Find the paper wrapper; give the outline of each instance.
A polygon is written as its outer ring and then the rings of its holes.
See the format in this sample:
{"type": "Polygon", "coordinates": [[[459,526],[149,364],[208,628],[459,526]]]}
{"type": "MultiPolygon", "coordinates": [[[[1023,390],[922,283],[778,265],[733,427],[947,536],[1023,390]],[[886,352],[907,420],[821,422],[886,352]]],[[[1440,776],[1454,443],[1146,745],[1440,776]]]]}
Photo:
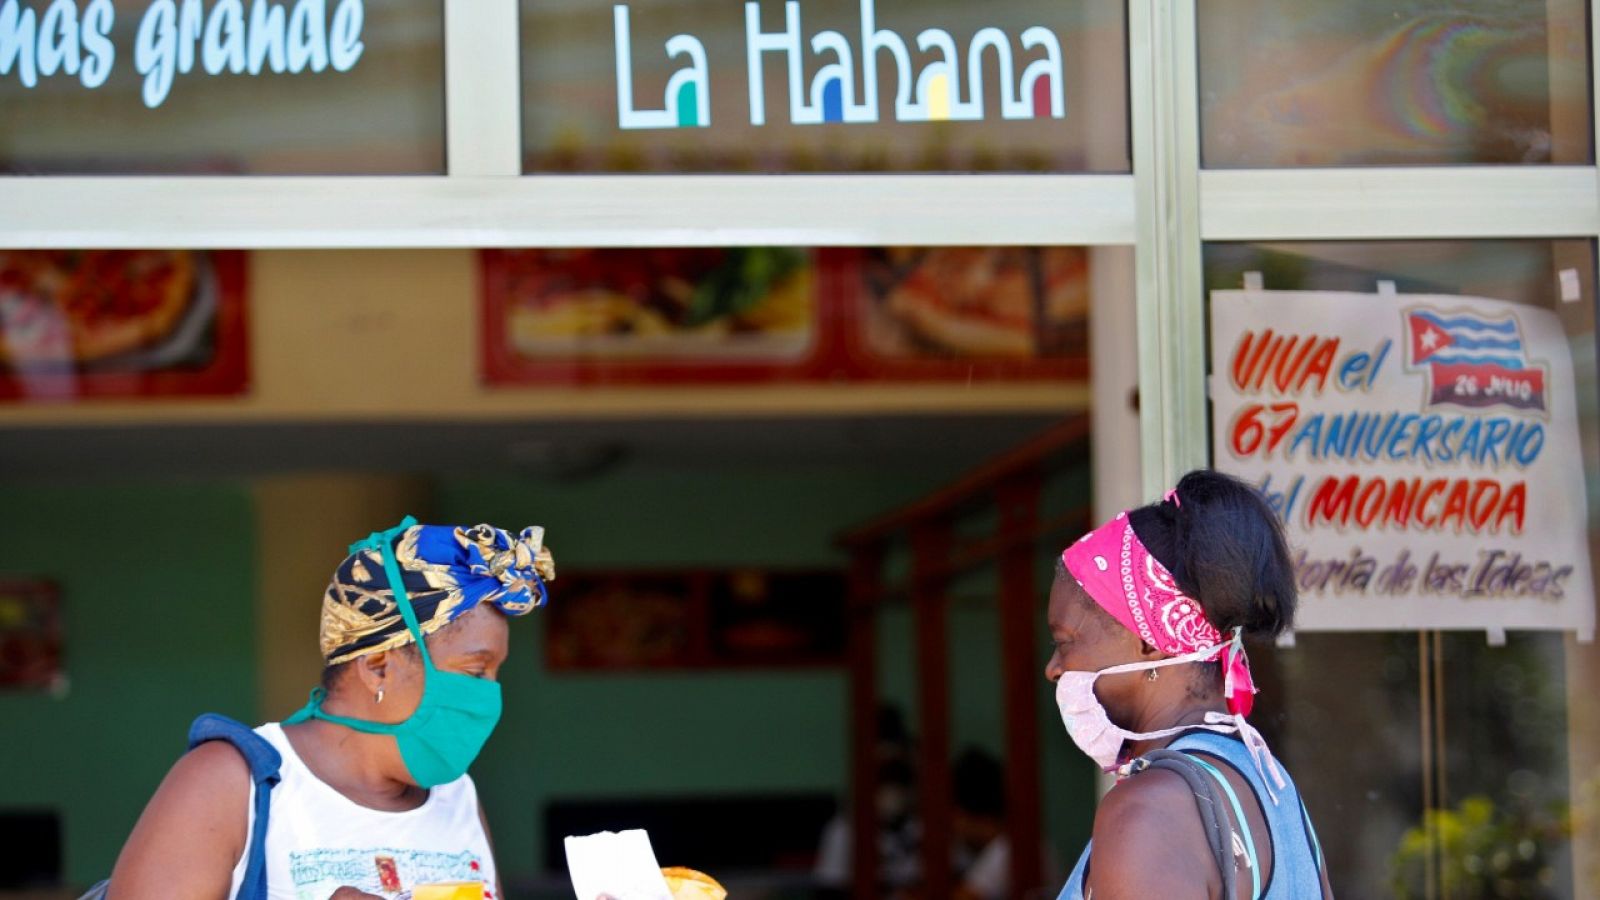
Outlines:
{"type": "Polygon", "coordinates": [[[673,896],[656,858],[647,833],[641,830],[607,832],[586,836],[565,838],[565,848],[569,873],[577,900],[597,900],[603,896],[617,900],[673,900],[673,896]]]}

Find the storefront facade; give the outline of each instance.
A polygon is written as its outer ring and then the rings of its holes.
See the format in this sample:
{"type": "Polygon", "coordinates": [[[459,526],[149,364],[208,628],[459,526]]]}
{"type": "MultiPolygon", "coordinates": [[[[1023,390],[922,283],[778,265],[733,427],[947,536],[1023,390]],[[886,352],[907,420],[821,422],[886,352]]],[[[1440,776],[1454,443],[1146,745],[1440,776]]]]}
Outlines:
{"type": "MultiPolygon", "coordinates": [[[[372,440],[371,459],[307,454],[308,468],[368,468],[369,481],[280,478],[239,495],[203,487],[192,500],[223,522],[253,521],[257,594],[273,594],[273,558],[323,565],[306,540],[362,531],[361,514],[406,507],[411,452],[465,422],[479,431],[558,421],[602,433],[618,423],[782,421],[801,435],[814,423],[947,416],[978,432],[996,414],[1022,427],[1078,414],[1092,422],[1093,457],[1081,474],[1098,512],[1153,498],[1188,469],[1213,465],[1251,479],[1280,502],[1300,547],[1309,619],[1269,667],[1267,713],[1309,797],[1322,802],[1341,896],[1590,896],[1600,892],[1600,670],[1591,561],[1600,531],[1600,394],[1595,331],[1600,199],[1593,78],[1596,4],[1565,0],[1406,6],[1352,0],[927,4],[832,0],[588,4],[534,0],[6,3],[0,22],[0,251],[189,250],[213,290],[212,363],[175,380],[79,365],[10,368],[0,422],[15,442],[17,509],[58,507],[47,457],[160,457],[160,429],[206,428],[218,445],[285,427],[372,440]],[[614,340],[700,320],[659,321],[632,311],[591,335],[552,299],[585,259],[614,272],[666,247],[678,255],[648,264],[684,276],[695,247],[729,253],[752,300],[718,296],[729,332],[765,341],[689,352],[614,340]],[[913,274],[954,279],[978,269],[1027,283],[1026,335],[1005,330],[1000,300],[967,318],[901,290],[913,274]],[[1364,456],[1326,435],[1367,415],[1408,414],[1364,456]],[[863,311],[875,302],[942,352],[922,360],[863,311]],[[296,510],[343,496],[308,535],[296,510]],[[1436,357],[1426,322],[1472,358],[1436,357]],[[792,330],[776,298],[812,292],[792,330]],[[1454,552],[1466,569],[1425,589],[1454,552]],[[1487,883],[1528,893],[1472,893],[1487,883]]],[[[265,603],[251,615],[257,710],[291,703],[306,662],[289,613],[265,603]]],[[[521,514],[551,498],[466,479],[433,494],[436,508],[521,514]]],[[[876,468],[834,470],[858,497],[838,518],[863,521],[920,489],[888,487],[876,468]]],[[[112,839],[85,831],[67,841],[72,878],[102,862],[112,839]]],[[[622,538],[627,565],[675,567],[698,551],[657,555],[643,530],[622,538]]],[[[826,473],[749,480],[799,505],[826,473]]],[[[572,685],[538,713],[580,714],[599,688],[572,685]]],[[[746,561],[811,568],[837,559],[799,553],[746,561]]],[[[846,769],[837,746],[809,775],[827,785],[846,769]]],[[[633,487],[662,505],[690,499],[641,478],[633,487]]],[[[1082,816],[1058,811],[1045,833],[1080,835],[1082,816]]],[[[623,486],[554,503],[629,502],[623,486]]],[[[14,305],[0,326],[14,345],[27,326],[14,305]]],[[[843,711],[817,715],[817,733],[842,730],[843,711]]],[[[572,739],[573,756],[618,733],[572,739]]],[[[739,488],[710,505],[736,509],[739,488]]],[[[512,834],[549,843],[534,825],[512,834]]],[[[737,543],[732,527],[703,539],[737,543]]]]}

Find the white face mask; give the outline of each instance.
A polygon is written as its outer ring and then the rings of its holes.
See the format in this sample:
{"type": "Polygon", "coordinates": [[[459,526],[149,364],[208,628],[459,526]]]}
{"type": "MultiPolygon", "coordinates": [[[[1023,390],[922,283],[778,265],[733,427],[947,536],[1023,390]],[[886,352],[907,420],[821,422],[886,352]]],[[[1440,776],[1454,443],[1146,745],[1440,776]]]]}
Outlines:
{"type": "Polygon", "coordinates": [[[1056,682],[1056,699],[1066,730],[1075,744],[1106,772],[1113,772],[1119,767],[1121,750],[1125,742],[1156,739],[1173,735],[1198,727],[1221,733],[1232,733],[1240,730],[1234,717],[1222,713],[1207,712],[1204,725],[1175,727],[1147,733],[1129,732],[1112,722],[1093,689],[1094,682],[1104,675],[1157,669],[1163,667],[1211,660],[1217,656],[1217,648],[1206,648],[1186,655],[1145,663],[1136,663],[1114,666],[1098,671],[1066,671],[1056,682]]]}

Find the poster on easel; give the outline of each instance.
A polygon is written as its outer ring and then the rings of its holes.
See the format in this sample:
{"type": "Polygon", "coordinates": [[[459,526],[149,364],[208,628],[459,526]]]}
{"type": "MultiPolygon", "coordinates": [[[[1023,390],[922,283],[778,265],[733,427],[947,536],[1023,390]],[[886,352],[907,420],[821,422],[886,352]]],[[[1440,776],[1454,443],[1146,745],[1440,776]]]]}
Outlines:
{"type": "Polygon", "coordinates": [[[1395,293],[1387,286],[1375,292],[1220,290],[1211,293],[1210,332],[1213,466],[1255,484],[1285,521],[1302,599],[1296,628],[1301,631],[1450,629],[1568,630],[1592,636],[1595,622],[1585,483],[1571,347],[1557,316],[1550,310],[1483,297],[1395,293]]]}

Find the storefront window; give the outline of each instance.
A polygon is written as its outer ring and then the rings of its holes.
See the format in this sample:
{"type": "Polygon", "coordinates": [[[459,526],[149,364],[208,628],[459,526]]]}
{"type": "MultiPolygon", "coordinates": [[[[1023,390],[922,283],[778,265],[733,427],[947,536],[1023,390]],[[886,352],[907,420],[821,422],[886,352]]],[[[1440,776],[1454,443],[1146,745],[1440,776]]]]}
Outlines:
{"type": "Polygon", "coordinates": [[[579,5],[523,0],[523,153],[526,172],[1128,171],[1126,16],[1123,3],[1082,0],[1065,4],[1021,0],[984,4],[895,0],[814,0],[741,4],[703,0],[579,5]]]}
{"type": "MultiPolygon", "coordinates": [[[[36,738],[0,742],[0,833],[33,835],[42,813],[90,824],[66,831],[57,859],[23,874],[70,897],[108,871],[195,714],[216,710],[247,721],[275,721],[301,705],[323,669],[313,629],[334,560],[352,538],[412,512],[430,522],[547,526],[561,573],[549,605],[511,626],[505,715],[473,771],[499,848],[499,874],[509,897],[571,896],[564,837],[646,826],[660,859],[717,874],[735,896],[833,896],[852,885],[851,785],[860,751],[888,747],[878,784],[897,793],[878,870],[888,890],[917,884],[930,814],[946,825],[947,859],[988,845],[947,826],[961,810],[1004,824],[999,792],[1033,811],[1024,844],[1040,859],[1028,893],[1057,890],[1094,814],[1094,772],[1062,733],[1042,678],[1041,630],[1054,553],[1089,521],[1091,430],[1087,370],[1092,312],[1104,364],[1095,375],[1122,419],[1132,418],[1133,254],[1129,247],[16,251],[0,254],[0,718],[36,738]],[[89,726],[173,735],[121,759],[111,786],[75,778],[97,748],[69,736],[89,726]],[[225,395],[189,396],[142,379],[179,374],[212,358],[249,365],[225,395]],[[930,647],[921,612],[930,570],[939,577],[948,635],[941,692],[930,692],[930,647]],[[871,641],[859,640],[862,533],[885,547],[873,597],[871,641]],[[943,746],[962,790],[943,790],[959,804],[928,814],[919,798],[937,795],[923,748],[943,746]],[[135,347],[90,359],[74,311],[116,325],[135,347]],[[71,522],[117,535],[111,557],[83,566],[71,522]],[[1022,796],[994,775],[1002,761],[1035,777],[1022,796]],[[861,728],[857,713],[884,708],[876,726],[861,728]]],[[[363,861],[340,876],[377,890],[379,870],[363,861]]]]}
{"type": "Polygon", "coordinates": [[[0,174],[442,174],[444,169],[443,7],[440,0],[328,0],[270,0],[256,3],[126,2],[49,3],[24,0],[0,7],[0,174]]]}
{"type": "Polygon", "coordinates": [[[1587,4],[1578,0],[1427,2],[1399,4],[1374,0],[1301,0],[1290,4],[1265,0],[1221,0],[1197,5],[1203,163],[1214,168],[1374,165],[1523,164],[1583,164],[1592,160],[1587,4]]]}
{"type": "Polygon", "coordinates": [[[1087,372],[1092,251],[1083,247],[756,248],[485,250],[485,376],[492,383],[787,383],[1031,381],[1082,378],[1087,372]]]}
{"type": "Polygon", "coordinates": [[[1205,254],[1211,328],[1213,464],[1259,483],[1285,517],[1302,593],[1296,645],[1272,655],[1259,716],[1305,792],[1341,896],[1583,896],[1593,861],[1569,837],[1594,815],[1593,785],[1600,776],[1592,697],[1595,601],[1591,572],[1600,497],[1600,407],[1597,403],[1594,246],[1588,239],[1211,244],[1205,254]],[[1336,749],[1333,734],[1357,736],[1363,752],[1336,749]],[[1249,304],[1254,315],[1241,336],[1236,313],[1249,304]]]}

